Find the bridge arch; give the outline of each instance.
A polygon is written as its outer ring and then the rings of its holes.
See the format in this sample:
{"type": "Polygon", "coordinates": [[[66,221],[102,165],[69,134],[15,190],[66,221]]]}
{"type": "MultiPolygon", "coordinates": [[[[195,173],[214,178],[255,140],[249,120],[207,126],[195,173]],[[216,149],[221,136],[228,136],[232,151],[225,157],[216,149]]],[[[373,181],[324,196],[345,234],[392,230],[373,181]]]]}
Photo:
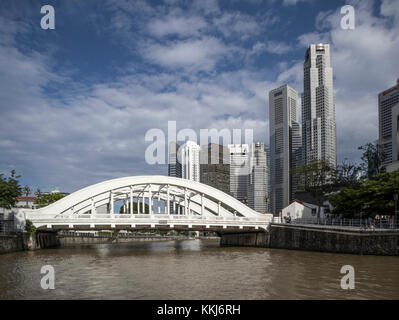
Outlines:
{"type": "Polygon", "coordinates": [[[151,225],[155,225],[160,220],[173,217],[175,219],[169,225],[198,222],[208,226],[219,221],[221,227],[226,229],[228,224],[240,227],[247,225],[256,225],[257,228],[266,226],[271,219],[271,215],[258,213],[231,196],[213,187],[197,182],[185,179],[155,175],[153,176],[134,176],[112,179],[83,188],[48,206],[34,210],[24,210],[25,218],[31,220],[39,228],[44,226],[52,228],[57,225],[68,225],[70,229],[76,225],[89,225],[92,229],[96,224],[104,227],[104,220],[113,228],[117,224],[136,226],[140,219],[148,222],[153,218],[151,225]],[[115,205],[117,201],[122,202],[122,213],[115,212],[115,205]],[[138,204],[134,213],[134,203],[138,204]],[[149,212],[145,213],[146,205],[149,212]]]}

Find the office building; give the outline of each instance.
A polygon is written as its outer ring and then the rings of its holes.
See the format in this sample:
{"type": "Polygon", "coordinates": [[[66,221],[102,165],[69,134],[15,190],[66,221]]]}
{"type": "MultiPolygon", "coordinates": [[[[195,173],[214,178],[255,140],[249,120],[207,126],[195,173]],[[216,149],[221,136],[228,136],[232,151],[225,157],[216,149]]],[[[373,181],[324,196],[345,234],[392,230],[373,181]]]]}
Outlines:
{"type": "Polygon", "coordinates": [[[176,143],[172,141],[169,145],[168,156],[168,176],[181,178],[182,176],[182,168],[181,164],[178,160],[178,157],[177,157],[180,146],[176,143]]]}
{"type": "Polygon", "coordinates": [[[267,193],[268,197],[267,206],[267,211],[268,213],[272,212],[271,206],[271,202],[270,198],[271,194],[271,177],[270,158],[270,147],[267,145],[266,144],[264,149],[266,154],[267,172],[267,193]]]}
{"type": "Polygon", "coordinates": [[[269,92],[269,118],[270,140],[270,149],[271,193],[270,195],[271,209],[272,214],[278,215],[282,208],[286,207],[293,198],[296,190],[296,182],[293,172],[301,165],[301,135],[300,126],[298,122],[298,95],[296,91],[287,84],[269,92]]]}
{"type": "Polygon", "coordinates": [[[247,189],[250,169],[249,146],[248,144],[229,144],[228,146],[230,157],[230,194],[237,199],[247,204],[248,200],[248,194],[247,189]]]}
{"type": "Polygon", "coordinates": [[[399,78],[397,81],[397,85],[380,93],[378,98],[379,134],[378,144],[384,153],[385,159],[383,164],[387,169],[387,171],[393,171],[397,165],[397,161],[399,161],[398,132],[399,94],[399,78]]]}
{"type": "Polygon", "coordinates": [[[312,44],[307,50],[304,65],[304,91],[302,95],[302,132],[303,160],[305,164],[309,164],[312,160],[326,160],[331,166],[335,168],[337,164],[335,107],[333,85],[333,71],[330,60],[330,46],[327,44],[312,44]]]}
{"type": "Polygon", "coordinates": [[[200,182],[216,188],[230,195],[230,156],[228,148],[217,144],[210,143],[207,145],[203,145],[200,149],[200,182]]]}
{"type": "Polygon", "coordinates": [[[249,177],[248,192],[248,205],[253,209],[261,213],[268,213],[268,191],[267,156],[265,151],[265,147],[264,143],[259,142],[251,144],[250,153],[251,169],[249,177]]]}
{"type": "Polygon", "coordinates": [[[200,181],[200,163],[199,159],[200,155],[200,148],[198,144],[192,141],[188,141],[179,148],[178,155],[178,159],[180,159],[182,170],[182,178],[194,181],[200,181]]]}

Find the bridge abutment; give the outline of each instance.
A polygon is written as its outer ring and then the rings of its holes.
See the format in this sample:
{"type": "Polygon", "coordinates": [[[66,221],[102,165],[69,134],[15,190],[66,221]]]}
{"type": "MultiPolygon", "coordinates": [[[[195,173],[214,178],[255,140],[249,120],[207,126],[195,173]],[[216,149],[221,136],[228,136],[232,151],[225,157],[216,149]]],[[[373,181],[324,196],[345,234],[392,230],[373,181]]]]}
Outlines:
{"type": "Polygon", "coordinates": [[[269,247],[269,234],[265,230],[260,232],[236,233],[230,233],[220,234],[221,238],[220,243],[221,246],[234,246],[257,247],[269,247]]]}
{"type": "Polygon", "coordinates": [[[60,246],[60,242],[57,236],[57,232],[37,232],[37,233],[30,235],[23,235],[24,250],[32,251],[35,250],[49,248],[54,248],[60,246]]]}

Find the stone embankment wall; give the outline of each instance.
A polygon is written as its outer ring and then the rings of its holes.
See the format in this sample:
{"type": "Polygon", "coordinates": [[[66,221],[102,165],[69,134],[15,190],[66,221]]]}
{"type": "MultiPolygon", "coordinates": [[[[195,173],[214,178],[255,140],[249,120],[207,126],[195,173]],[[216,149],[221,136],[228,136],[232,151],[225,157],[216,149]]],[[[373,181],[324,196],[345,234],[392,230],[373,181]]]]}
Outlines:
{"type": "Polygon", "coordinates": [[[8,253],[18,251],[22,251],[24,248],[24,244],[23,239],[21,236],[15,235],[0,235],[0,254],[4,253],[8,253]]]}
{"type": "Polygon", "coordinates": [[[142,241],[160,241],[181,240],[194,239],[184,236],[175,236],[161,237],[147,236],[125,237],[94,236],[70,236],[72,235],[64,236],[59,236],[54,232],[39,232],[33,235],[20,234],[18,235],[0,235],[0,254],[5,253],[28,250],[30,251],[47,248],[52,248],[62,246],[84,244],[96,244],[119,243],[142,241]]]}
{"type": "Polygon", "coordinates": [[[119,243],[123,243],[141,241],[160,241],[181,240],[189,239],[190,238],[177,236],[173,237],[155,237],[151,236],[145,237],[142,236],[138,237],[118,237],[96,236],[60,236],[59,239],[60,245],[64,246],[67,245],[90,244],[96,244],[119,243]]]}
{"type": "Polygon", "coordinates": [[[384,255],[399,256],[399,232],[391,230],[382,230],[370,231],[347,228],[329,227],[302,225],[272,224],[269,228],[268,232],[258,233],[230,234],[223,234],[221,240],[221,245],[228,246],[246,246],[263,247],[285,249],[314,251],[338,253],[343,253],[373,255],[384,255]]]}
{"type": "Polygon", "coordinates": [[[30,250],[28,251],[40,249],[56,247],[60,245],[56,233],[48,232],[39,232],[33,235],[21,234],[0,235],[0,253],[8,253],[17,251],[30,250]]]}

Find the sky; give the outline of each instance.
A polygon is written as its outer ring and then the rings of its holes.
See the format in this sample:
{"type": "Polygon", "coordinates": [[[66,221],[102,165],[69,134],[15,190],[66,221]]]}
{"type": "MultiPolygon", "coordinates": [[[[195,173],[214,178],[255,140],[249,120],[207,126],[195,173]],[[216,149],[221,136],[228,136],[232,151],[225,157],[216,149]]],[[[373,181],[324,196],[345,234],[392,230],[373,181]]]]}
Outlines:
{"type": "Polygon", "coordinates": [[[268,91],[288,83],[301,94],[303,90],[303,61],[307,47],[312,43],[330,43],[333,72],[336,110],[338,162],[344,159],[359,160],[360,154],[357,147],[378,138],[378,93],[395,85],[399,72],[399,0],[328,1],[322,0],[160,0],[154,1],[130,0],[0,0],[0,172],[7,174],[14,168],[21,176],[21,184],[47,191],[57,188],[67,193],[104,180],[130,175],[167,174],[167,165],[151,165],[145,162],[145,151],[151,143],[144,139],[147,131],[157,127],[166,133],[168,121],[176,121],[177,129],[191,128],[199,135],[199,129],[254,129],[254,140],[269,143],[269,126],[268,91]],[[42,30],[40,23],[42,5],[55,6],[55,29],[42,30]],[[355,10],[355,30],[341,29],[341,6],[351,4],[355,10]]]}

